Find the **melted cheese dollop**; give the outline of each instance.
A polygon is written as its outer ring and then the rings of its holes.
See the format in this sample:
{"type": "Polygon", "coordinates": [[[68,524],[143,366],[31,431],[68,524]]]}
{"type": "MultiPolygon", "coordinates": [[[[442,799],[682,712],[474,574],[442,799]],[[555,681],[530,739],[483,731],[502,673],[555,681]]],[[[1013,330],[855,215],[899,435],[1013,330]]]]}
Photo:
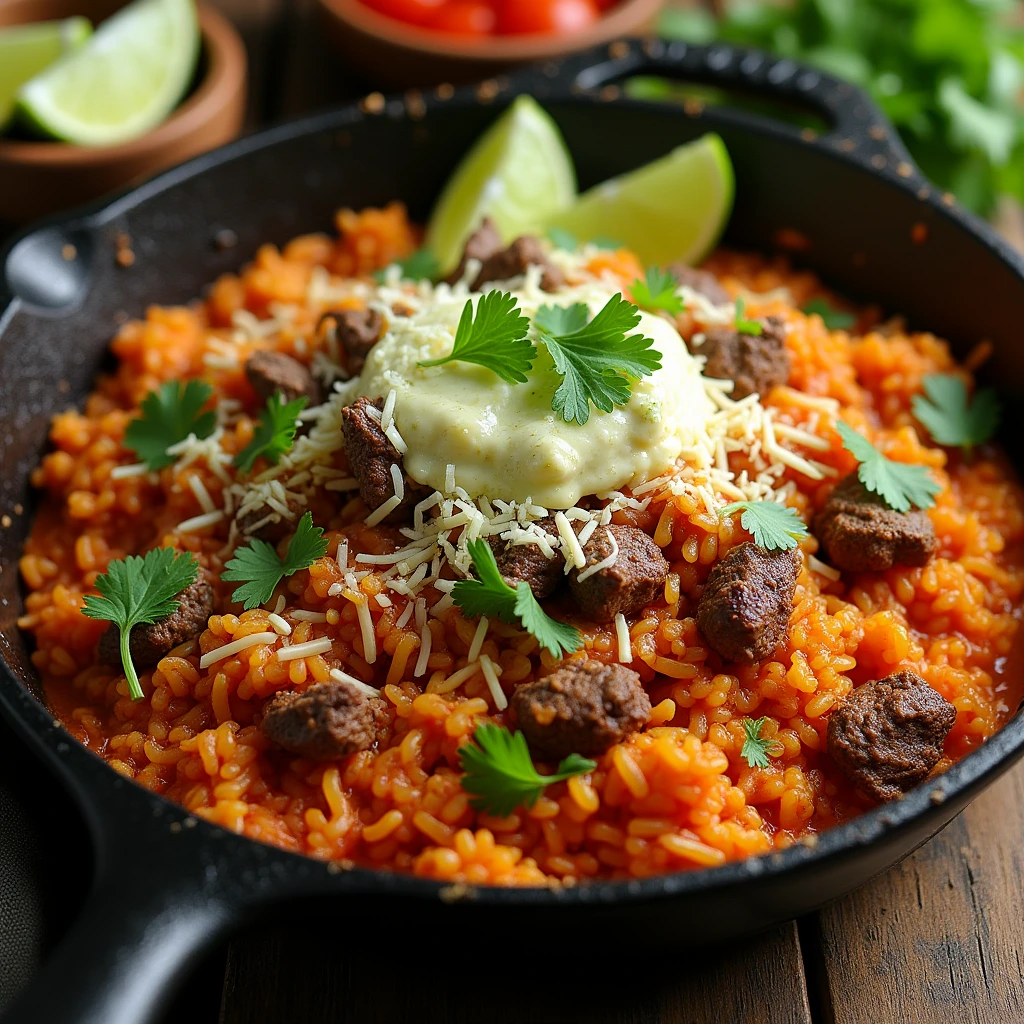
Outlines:
{"type": "MultiPolygon", "coordinates": [[[[664,473],[703,432],[713,407],[701,382],[700,367],[671,323],[647,312],[635,330],[652,339],[661,357],[661,369],[633,384],[629,403],[607,414],[593,407],[587,424],[567,423],[550,408],[560,380],[546,347],[534,338],[538,353],[526,384],[508,384],[487,368],[459,361],[425,369],[417,363],[449,355],[466,298],[440,287],[431,301],[411,317],[394,318],[385,336],[371,349],[358,385],[358,394],[377,398],[395,391],[394,422],[409,448],[404,457],[405,471],[413,480],[444,492],[447,465],[454,464],[457,484],[474,497],[534,502],[555,510],[571,507],[583,496],[635,485],[664,473]]],[[[523,314],[532,319],[540,305],[584,302],[594,316],[615,291],[592,283],[550,295],[532,289],[514,293],[523,314]]]]}

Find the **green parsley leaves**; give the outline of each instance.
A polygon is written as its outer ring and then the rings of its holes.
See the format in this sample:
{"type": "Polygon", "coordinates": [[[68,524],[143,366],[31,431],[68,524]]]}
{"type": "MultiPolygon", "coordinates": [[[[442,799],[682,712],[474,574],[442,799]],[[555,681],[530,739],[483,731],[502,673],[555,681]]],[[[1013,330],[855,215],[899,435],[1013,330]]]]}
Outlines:
{"type": "Polygon", "coordinates": [[[643,280],[635,280],[630,289],[635,302],[642,308],[652,311],[663,311],[673,316],[680,314],[684,308],[683,300],[677,294],[678,283],[670,272],[661,270],[656,267],[649,267],[643,280]]]}
{"type": "Polygon", "coordinates": [[[437,366],[455,360],[473,363],[490,369],[509,384],[525,383],[536,356],[536,348],[526,337],[530,321],[521,314],[514,297],[509,293],[493,291],[486,293],[479,299],[474,317],[473,302],[467,299],[456,333],[452,353],[448,356],[418,363],[423,367],[437,366]]]}
{"type": "Polygon", "coordinates": [[[245,472],[250,471],[258,458],[262,456],[272,464],[277,464],[281,456],[291,450],[298,426],[298,416],[308,403],[307,396],[302,396],[287,404],[282,393],[278,392],[268,397],[265,409],[254,430],[253,440],[235,456],[234,465],[245,472]]]}
{"type": "Polygon", "coordinates": [[[143,623],[153,623],[170,615],[179,608],[178,595],[197,580],[200,566],[192,553],[179,553],[171,548],[156,548],[141,556],[129,556],[123,560],[110,561],[107,572],[96,579],[96,586],[102,596],[85,595],[83,613],[87,617],[116,623],[120,631],[120,655],[132,700],[141,700],[144,696],[130,653],[130,635],[133,627],[143,623]]]}
{"type": "Polygon", "coordinates": [[[159,470],[174,463],[174,457],[167,454],[167,450],[192,435],[201,440],[211,436],[217,423],[214,411],[200,412],[213,393],[212,387],[198,380],[191,380],[183,385],[180,381],[166,381],[158,391],[150,392],[141,403],[141,416],[130,421],[125,432],[123,446],[133,451],[152,470],[159,470]]]}
{"type": "Polygon", "coordinates": [[[272,545],[256,538],[251,539],[249,546],[236,549],[233,558],[226,563],[221,579],[244,582],[232,593],[232,600],[244,602],[244,609],[249,610],[269,601],[280,581],[302,569],[307,568],[326,553],[328,542],[321,527],[314,527],[311,513],[307,511],[302,517],[282,559],[272,545]]]}
{"type": "Polygon", "coordinates": [[[524,735],[493,724],[482,724],[475,729],[473,737],[475,744],[464,744],[459,749],[460,765],[465,774],[461,780],[462,788],[471,795],[471,806],[502,818],[510,815],[520,806],[532,808],[547,786],[595,770],[596,762],[573,753],[561,761],[555,774],[548,776],[541,775],[534,768],[524,735]]]}
{"type": "Polygon", "coordinates": [[[661,368],[661,353],[652,348],[653,340],[638,334],[628,334],[640,323],[640,313],[636,306],[617,295],[613,296],[588,324],[588,308],[582,302],[566,307],[541,306],[534,319],[535,327],[553,358],[557,372],[564,376],[554,396],[552,407],[566,422],[584,424],[590,419],[590,404],[607,413],[629,401],[633,382],[661,368]]]}
{"type": "Polygon", "coordinates": [[[583,641],[578,629],[548,617],[532,593],[528,583],[520,581],[515,589],[506,583],[499,572],[493,552],[486,540],[469,541],[468,547],[478,579],[458,580],[451,592],[455,604],[469,617],[488,616],[512,624],[519,623],[555,657],[576,651],[583,641]]]}
{"type": "Polygon", "coordinates": [[[830,330],[847,330],[856,323],[856,319],[852,314],[839,310],[834,309],[825,299],[819,297],[810,301],[804,306],[802,311],[808,315],[816,314],[821,317],[826,328],[830,330]]]}
{"type": "Polygon", "coordinates": [[[745,737],[740,756],[752,768],[765,768],[769,766],[768,748],[774,743],[771,739],[761,738],[760,733],[766,720],[765,716],[757,719],[743,719],[742,724],[744,729],[745,737]]]}
{"type": "Polygon", "coordinates": [[[919,395],[914,396],[912,404],[914,415],[927,428],[935,442],[941,445],[963,448],[968,458],[974,446],[985,442],[992,437],[998,424],[1001,410],[994,391],[987,389],[978,391],[969,405],[966,385],[960,377],[952,374],[934,374],[924,377],[922,381],[926,397],[919,395]]]}
{"type": "Polygon", "coordinates": [[[845,448],[853,454],[860,464],[858,468],[858,477],[867,490],[879,495],[894,510],[904,512],[915,506],[921,510],[934,506],[934,496],[941,491],[940,485],[931,478],[927,467],[896,462],[889,459],[876,449],[868,440],[844,422],[838,422],[837,427],[845,448]]]}
{"type": "MultiPolygon", "coordinates": [[[[392,265],[396,265],[400,268],[402,280],[432,280],[437,279],[440,269],[437,259],[433,252],[426,248],[420,248],[405,258],[394,261],[392,265]]],[[[373,277],[378,284],[385,282],[387,274],[387,268],[376,271],[373,277]]]]}
{"type": "Polygon", "coordinates": [[[745,313],[745,301],[741,298],[737,298],[735,305],[735,329],[740,333],[758,336],[763,333],[763,326],[759,321],[755,320],[747,319],[745,313]]]}
{"type": "Polygon", "coordinates": [[[809,536],[808,528],[793,508],[772,501],[746,501],[729,504],[719,511],[719,516],[731,515],[742,509],[741,526],[752,535],[755,543],[767,551],[791,549],[797,547],[800,540],[809,536]]]}

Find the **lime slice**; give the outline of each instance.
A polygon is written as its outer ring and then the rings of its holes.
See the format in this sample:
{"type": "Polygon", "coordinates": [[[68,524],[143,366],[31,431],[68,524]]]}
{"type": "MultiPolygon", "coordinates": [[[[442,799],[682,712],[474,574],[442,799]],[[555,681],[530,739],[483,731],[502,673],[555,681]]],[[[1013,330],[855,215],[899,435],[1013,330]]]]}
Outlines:
{"type": "Polygon", "coordinates": [[[540,230],[554,214],[572,202],[576,194],[575,173],[569,153],[554,120],[530,97],[522,94],[478,141],[452,175],[432,213],[425,245],[435,254],[443,274],[451,271],[458,262],[465,241],[485,216],[491,216],[506,242],[523,233],[540,230]]]}
{"type": "Polygon", "coordinates": [[[32,79],[18,93],[19,114],[43,135],[83,145],[113,145],[143,134],[163,121],[181,99],[191,83],[199,51],[199,33],[194,0],[136,0],[103,23],[85,45],[32,79]]]}
{"type": "Polygon", "coordinates": [[[27,81],[65,54],[75,49],[88,38],[92,30],[90,22],[85,17],[73,17],[62,20],[21,25],[0,29],[0,132],[5,127],[14,111],[17,91],[27,81]]]}
{"type": "Polygon", "coordinates": [[[711,251],[723,231],[732,208],[734,193],[734,173],[725,145],[717,134],[708,134],[697,140],[674,150],[665,157],[588,190],[573,205],[552,217],[547,226],[569,231],[583,242],[599,237],[613,237],[635,253],[645,265],[663,264],[677,260],[698,263],[711,251]]]}

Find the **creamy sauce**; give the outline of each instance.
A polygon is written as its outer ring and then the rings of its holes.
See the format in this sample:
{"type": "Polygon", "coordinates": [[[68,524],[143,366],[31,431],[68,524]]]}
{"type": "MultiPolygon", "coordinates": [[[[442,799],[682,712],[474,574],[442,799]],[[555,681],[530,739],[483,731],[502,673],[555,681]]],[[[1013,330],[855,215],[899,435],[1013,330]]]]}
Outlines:
{"type": "MultiPolygon", "coordinates": [[[[665,472],[704,429],[713,408],[702,385],[699,367],[671,323],[645,312],[636,331],[652,338],[663,368],[633,385],[630,403],[607,414],[593,408],[587,424],[567,423],[550,408],[560,380],[545,346],[533,338],[539,352],[526,384],[508,385],[489,369],[458,361],[423,369],[418,362],[449,355],[466,298],[440,293],[429,307],[409,318],[397,318],[369,355],[359,385],[359,394],[380,398],[396,390],[395,424],[408,446],[403,465],[411,479],[443,491],[447,465],[454,464],[457,483],[471,495],[520,501],[528,499],[552,509],[572,507],[580,497],[639,483],[665,472]]],[[[614,292],[592,284],[551,295],[515,294],[524,314],[532,318],[540,305],[585,302],[595,315],[614,292]]]]}

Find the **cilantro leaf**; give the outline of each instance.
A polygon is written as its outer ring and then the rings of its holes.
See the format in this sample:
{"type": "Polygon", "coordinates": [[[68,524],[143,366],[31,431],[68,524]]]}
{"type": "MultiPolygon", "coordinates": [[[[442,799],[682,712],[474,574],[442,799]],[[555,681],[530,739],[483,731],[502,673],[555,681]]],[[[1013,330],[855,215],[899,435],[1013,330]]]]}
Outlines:
{"type": "Polygon", "coordinates": [[[612,296],[590,323],[581,323],[587,308],[579,304],[569,307],[541,307],[533,320],[540,337],[546,345],[563,380],[555,393],[551,408],[567,422],[575,421],[582,425],[590,419],[590,404],[607,413],[629,401],[633,382],[661,368],[661,353],[652,348],[653,341],[640,334],[628,335],[640,323],[640,313],[636,306],[618,295],[612,296]]]}
{"type": "Polygon", "coordinates": [[[243,585],[235,589],[231,600],[243,602],[246,611],[268,602],[281,580],[310,565],[326,553],[328,541],[322,528],[314,526],[311,513],[307,511],[302,517],[282,559],[272,545],[255,537],[250,540],[249,546],[237,548],[232,559],[226,563],[221,579],[232,581],[243,581],[243,585]]]}
{"type": "Polygon", "coordinates": [[[579,246],[578,238],[571,232],[565,229],[557,227],[550,227],[547,231],[547,236],[555,248],[565,250],[571,252],[575,252],[579,246]]]}
{"type": "Polygon", "coordinates": [[[111,621],[118,625],[120,632],[120,654],[132,701],[141,700],[144,696],[130,653],[130,636],[133,626],[144,623],[153,623],[170,615],[179,608],[178,595],[197,580],[200,566],[192,553],[180,553],[171,548],[156,548],[141,556],[129,556],[122,560],[110,561],[107,572],[96,579],[96,586],[102,596],[85,595],[83,614],[90,618],[111,621]]]}
{"type": "Polygon", "coordinates": [[[546,776],[539,774],[533,765],[524,735],[519,731],[512,733],[505,727],[487,723],[479,725],[473,733],[474,744],[464,744],[459,748],[460,766],[465,773],[461,781],[462,788],[472,795],[470,802],[473,807],[501,817],[506,817],[521,806],[531,809],[547,786],[595,770],[597,763],[574,752],[561,761],[554,775],[546,776]]]}
{"type": "MultiPolygon", "coordinates": [[[[437,259],[432,250],[422,247],[403,259],[395,260],[392,265],[400,267],[402,279],[415,281],[424,280],[435,280],[438,276],[440,269],[437,259]]],[[[379,284],[384,282],[388,267],[374,272],[374,279],[379,284]]]]}
{"type": "Polygon", "coordinates": [[[511,293],[492,291],[482,295],[477,304],[475,319],[472,300],[467,300],[456,333],[452,352],[449,356],[417,363],[423,367],[441,365],[453,360],[468,362],[486,367],[510,384],[525,383],[536,356],[536,348],[526,337],[530,321],[522,315],[511,293]]]}
{"type": "Polygon", "coordinates": [[[124,446],[134,452],[152,470],[159,470],[174,463],[174,457],[167,454],[167,450],[192,435],[201,440],[210,436],[216,427],[216,416],[213,411],[199,412],[213,394],[213,387],[203,382],[193,379],[183,384],[177,380],[165,382],[158,391],[149,392],[141,404],[141,416],[130,421],[124,435],[124,446]]]}
{"type": "Polygon", "coordinates": [[[763,326],[759,321],[755,320],[747,319],[745,315],[745,301],[741,298],[737,298],[735,305],[735,329],[740,333],[748,334],[758,336],[763,333],[763,326]]]}
{"type": "Polygon", "coordinates": [[[837,427],[845,448],[853,454],[860,464],[858,468],[858,477],[867,490],[877,494],[894,510],[906,513],[913,505],[920,509],[926,509],[935,505],[934,496],[941,491],[940,485],[931,477],[926,466],[895,462],[883,455],[864,437],[844,422],[838,422],[837,427]]]}
{"type": "Polygon", "coordinates": [[[291,450],[298,426],[298,416],[308,403],[307,396],[300,396],[292,402],[285,403],[283,394],[277,392],[268,397],[265,408],[255,428],[252,441],[234,457],[234,465],[246,472],[250,471],[258,458],[262,456],[272,464],[277,464],[281,456],[291,450]]]}
{"type": "Polygon", "coordinates": [[[664,311],[675,317],[684,310],[684,303],[677,294],[677,282],[673,275],[656,267],[651,267],[646,271],[645,280],[636,280],[631,287],[631,292],[636,303],[642,308],[653,311],[664,311]]]}
{"type": "Polygon", "coordinates": [[[826,328],[830,330],[847,330],[856,323],[856,317],[844,311],[834,309],[825,299],[819,297],[810,301],[804,306],[802,311],[808,315],[816,314],[821,317],[826,328]]]}
{"type": "Polygon", "coordinates": [[[922,382],[927,398],[921,395],[914,396],[912,404],[914,415],[928,430],[934,440],[940,445],[961,447],[969,457],[974,446],[989,440],[994,433],[999,421],[1001,410],[994,391],[990,389],[978,391],[969,406],[966,385],[960,377],[952,374],[933,374],[925,377],[922,382]]]}
{"type": "Polygon", "coordinates": [[[752,535],[756,544],[768,551],[787,550],[797,547],[800,540],[810,535],[806,525],[794,509],[773,501],[745,501],[730,504],[719,510],[719,516],[731,515],[742,509],[741,525],[752,535]]]}
{"type": "Polygon", "coordinates": [[[525,581],[520,581],[516,588],[509,586],[501,576],[491,546],[484,540],[469,541],[468,547],[477,578],[458,580],[451,592],[455,604],[469,617],[496,617],[510,624],[520,624],[555,657],[576,651],[582,643],[581,634],[576,628],[553,619],[544,612],[525,581]]]}
{"type": "Polygon", "coordinates": [[[742,723],[746,737],[743,744],[740,755],[750,768],[767,768],[770,763],[767,751],[773,741],[766,738],[761,738],[760,732],[766,720],[765,716],[754,720],[745,718],[742,723]]]}

